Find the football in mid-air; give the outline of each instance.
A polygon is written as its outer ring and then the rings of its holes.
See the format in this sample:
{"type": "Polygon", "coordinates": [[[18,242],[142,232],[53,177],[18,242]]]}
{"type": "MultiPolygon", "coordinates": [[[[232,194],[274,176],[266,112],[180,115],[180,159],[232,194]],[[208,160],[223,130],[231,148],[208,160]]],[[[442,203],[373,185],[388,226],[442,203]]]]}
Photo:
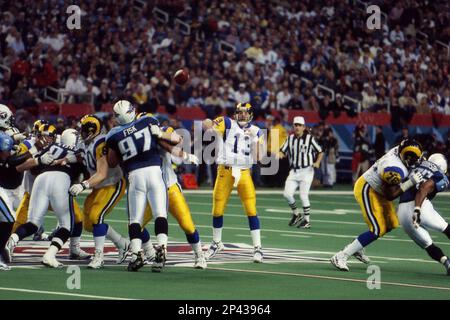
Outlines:
{"type": "Polygon", "coordinates": [[[189,79],[189,73],[184,69],[179,69],[174,75],[174,77],[173,77],[175,81],[178,85],[184,85],[189,79]]]}

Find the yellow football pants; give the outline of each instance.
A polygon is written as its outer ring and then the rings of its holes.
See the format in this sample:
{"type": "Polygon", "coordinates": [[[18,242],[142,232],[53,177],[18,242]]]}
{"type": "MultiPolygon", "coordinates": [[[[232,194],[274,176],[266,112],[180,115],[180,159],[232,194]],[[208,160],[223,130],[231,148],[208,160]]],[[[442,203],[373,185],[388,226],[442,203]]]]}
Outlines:
{"type": "MultiPolygon", "coordinates": [[[[30,199],[31,197],[29,193],[25,192],[23,197],[16,212],[16,220],[13,227],[13,231],[12,232],[14,233],[18,227],[26,223],[28,219],[28,212],[30,203],[30,199]]],[[[78,223],[83,222],[83,214],[78,204],[74,198],[73,201],[75,217],[75,223],[78,223]]],[[[48,210],[52,210],[50,205],[48,210]]]]}
{"type": "Polygon", "coordinates": [[[393,202],[386,199],[372,188],[369,185],[362,175],[355,183],[354,191],[354,195],[361,208],[365,222],[369,227],[371,232],[380,237],[399,226],[399,222],[395,212],[395,208],[393,202]]]}
{"type": "MultiPolygon", "coordinates": [[[[196,228],[192,218],[190,210],[180,187],[177,183],[176,183],[171,186],[168,189],[169,212],[177,221],[179,225],[186,234],[191,234],[195,232],[196,228]]],[[[148,204],[147,205],[144,216],[144,226],[152,219],[152,215],[151,210],[148,204]]]]}
{"type": "Polygon", "coordinates": [[[87,197],[85,201],[83,209],[84,219],[84,229],[92,233],[94,224],[100,224],[104,222],[105,216],[109,214],[117,203],[118,203],[125,193],[126,187],[126,183],[123,177],[117,184],[103,187],[98,189],[94,189],[87,197]]]}
{"type": "MultiPolygon", "coordinates": [[[[223,215],[230,195],[233,188],[234,178],[231,171],[231,167],[226,167],[219,164],[218,169],[217,176],[213,192],[213,216],[218,217],[223,215]]],[[[241,176],[237,186],[237,190],[247,216],[256,216],[257,212],[256,207],[256,196],[255,189],[251,175],[250,169],[241,170],[241,176]]]]}

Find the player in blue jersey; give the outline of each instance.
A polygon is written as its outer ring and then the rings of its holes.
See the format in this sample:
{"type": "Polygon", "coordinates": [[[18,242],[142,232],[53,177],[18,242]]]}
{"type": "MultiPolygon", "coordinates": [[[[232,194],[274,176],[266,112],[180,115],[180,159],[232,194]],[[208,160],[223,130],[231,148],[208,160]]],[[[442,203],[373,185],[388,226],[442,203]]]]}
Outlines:
{"type": "Polygon", "coordinates": [[[17,166],[17,170],[22,171],[34,168],[39,172],[33,185],[30,201],[30,208],[27,223],[22,225],[13,233],[9,239],[6,250],[10,257],[19,241],[35,233],[41,225],[49,206],[51,206],[58,220],[59,227],[53,237],[50,247],[44,255],[42,261],[43,264],[49,267],[56,268],[63,266],[56,258],[57,253],[69,238],[74,225],[74,208],[72,196],[69,195],[69,189],[72,181],[78,177],[82,169],[79,156],[77,155],[79,143],[79,135],[77,131],[73,129],[66,129],[61,136],[61,143],[55,143],[44,149],[33,158],[29,159],[21,165],[17,166]]]}
{"type": "Polygon", "coordinates": [[[106,144],[108,148],[107,160],[110,167],[116,167],[119,163],[127,182],[127,205],[129,221],[129,232],[132,256],[128,267],[128,271],[136,271],[144,265],[144,259],[142,249],[142,232],[145,208],[149,203],[155,220],[155,232],[158,244],[155,248],[155,259],[152,266],[152,272],[160,272],[164,266],[166,258],[168,225],[167,220],[167,189],[163,179],[161,167],[162,161],[157,146],[157,140],[162,139],[174,144],[180,143],[182,139],[179,135],[162,131],[157,120],[152,117],[144,117],[136,119],[135,109],[129,101],[120,100],[113,107],[115,118],[119,125],[111,130],[106,137],[106,144]]]}
{"type": "Polygon", "coordinates": [[[434,244],[427,230],[427,229],[442,232],[450,239],[450,228],[448,224],[433,207],[431,201],[437,193],[441,192],[447,189],[449,185],[449,180],[446,175],[447,171],[447,161],[443,155],[437,153],[431,155],[427,161],[423,161],[411,174],[419,172],[426,180],[417,188],[411,188],[400,196],[400,202],[397,213],[399,220],[405,231],[413,241],[426,251],[431,258],[443,264],[446,269],[448,275],[450,275],[450,259],[445,255],[441,249],[434,244]]]}
{"type": "Polygon", "coordinates": [[[10,235],[15,221],[14,213],[12,205],[12,199],[5,190],[11,183],[11,178],[19,177],[18,182],[19,186],[21,182],[21,177],[14,167],[10,168],[7,164],[7,160],[10,156],[10,153],[13,147],[14,143],[12,138],[4,132],[0,132],[0,270],[7,271],[11,269],[3,258],[5,246],[10,235]]]}

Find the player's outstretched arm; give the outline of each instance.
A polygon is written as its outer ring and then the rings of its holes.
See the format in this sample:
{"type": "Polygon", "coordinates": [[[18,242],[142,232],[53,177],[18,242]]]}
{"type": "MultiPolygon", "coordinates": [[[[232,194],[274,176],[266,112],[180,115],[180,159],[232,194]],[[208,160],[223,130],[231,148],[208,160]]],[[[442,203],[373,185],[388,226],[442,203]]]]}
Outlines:
{"type": "Polygon", "coordinates": [[[202,121],[202,127],[204,131],[205,129],[205,131],[213,128],[214,124],[213,120],[209,119],[206,119],[202,121]]]}
{"type": "Polygon", "coordinates": [[[431,179],[429,179],[421,185],[419,189],[416,194],[415,201],[415,207],[421,207],[422,204],[426,197],[434,191],[435,187],[435,182],[431,179]]]}
{"type": "Polygon", "coordinates": [[[72,196],[76,196],[84,190],[89,188],[93,188],[105,180],[108,174],[109,167],[106,156],[103,156],[96,160],[96,164],[97,170],[89,179],[77,184],[75,184],[68,190],[72,196]]]}
{"type": "Polygon", "coordinates": [[[166,132],[162,130],[161,129],[158,125],[151,125],[151,133],[159,139],[162,139],[172,144],[176,145],[182,142],[183,140],[182,136],[181,136],[174,132],[166,132]]]}

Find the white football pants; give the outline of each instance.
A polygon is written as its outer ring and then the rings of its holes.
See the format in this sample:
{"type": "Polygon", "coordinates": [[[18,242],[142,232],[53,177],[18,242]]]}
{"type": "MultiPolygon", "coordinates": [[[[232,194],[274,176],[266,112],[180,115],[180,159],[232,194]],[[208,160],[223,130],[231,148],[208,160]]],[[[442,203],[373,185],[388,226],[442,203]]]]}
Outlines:
{"type": "Polygon", "coordinates": [[[289,175],[286,180],[285,185],[284,193],[283,195],[290,205],[295,202],[295,193],[298,188],[299,190],[300,197],[303,207],[310,207],[309,195],[309,191],[314,177],[314,169],[311,165],[311,167],[304,168],[295,170],[291,168],[289,175]]]}
{"type": "Polygon", "coordinates": [[[167,198],[167,191],[165,183],[163,179],[161,168],[158,166],[150,166],[131,171],[128,176],[128,187],[127,194],[128,206],[129,224],[138,223],[142,226],[143,224],[145,209],[148,201],[151,208],[153,217],[156,221],[156,218],[161,217],[167,218],[167,207],[168,203],[167,198]]]}
{"type": "Polygon", "coordinates": [[[413,201],[399,204],[397,214],[401,225],[410,238],[415,241],[418,245],[424,249],[431,245],[433,241],[427,230],[428,229],[434,230],[439,232],[443,232],[447,228],[448,224],[433,207],[432,203],[427,199],[425,199],[421,207],[421,217],[420,215],[421,222],[419,227],[417,229],[413,224],[413,217],[415,202],[413,201]]]}
{"type": "Polygon", "coordinates": [[[14,223],[15,221],[15,212],[13,206],[13,199],[10,194],[12,190],[5,189],[1,187],[0,188],[0,222],[5,222],[14,223]]]}
{"type": "Polygon", "coordinates": [[[70,231],[71,231],[74,221],[74,216],[73,199],[69,194],[69,190],[71,183],[69,175],[63,172],[57,171],[48,171],[37,176],[34,182],[31,194],[28,221],[39,227],[42,225],[43,219],[50,205],[58,220],[58,225],[70,231]]]}

